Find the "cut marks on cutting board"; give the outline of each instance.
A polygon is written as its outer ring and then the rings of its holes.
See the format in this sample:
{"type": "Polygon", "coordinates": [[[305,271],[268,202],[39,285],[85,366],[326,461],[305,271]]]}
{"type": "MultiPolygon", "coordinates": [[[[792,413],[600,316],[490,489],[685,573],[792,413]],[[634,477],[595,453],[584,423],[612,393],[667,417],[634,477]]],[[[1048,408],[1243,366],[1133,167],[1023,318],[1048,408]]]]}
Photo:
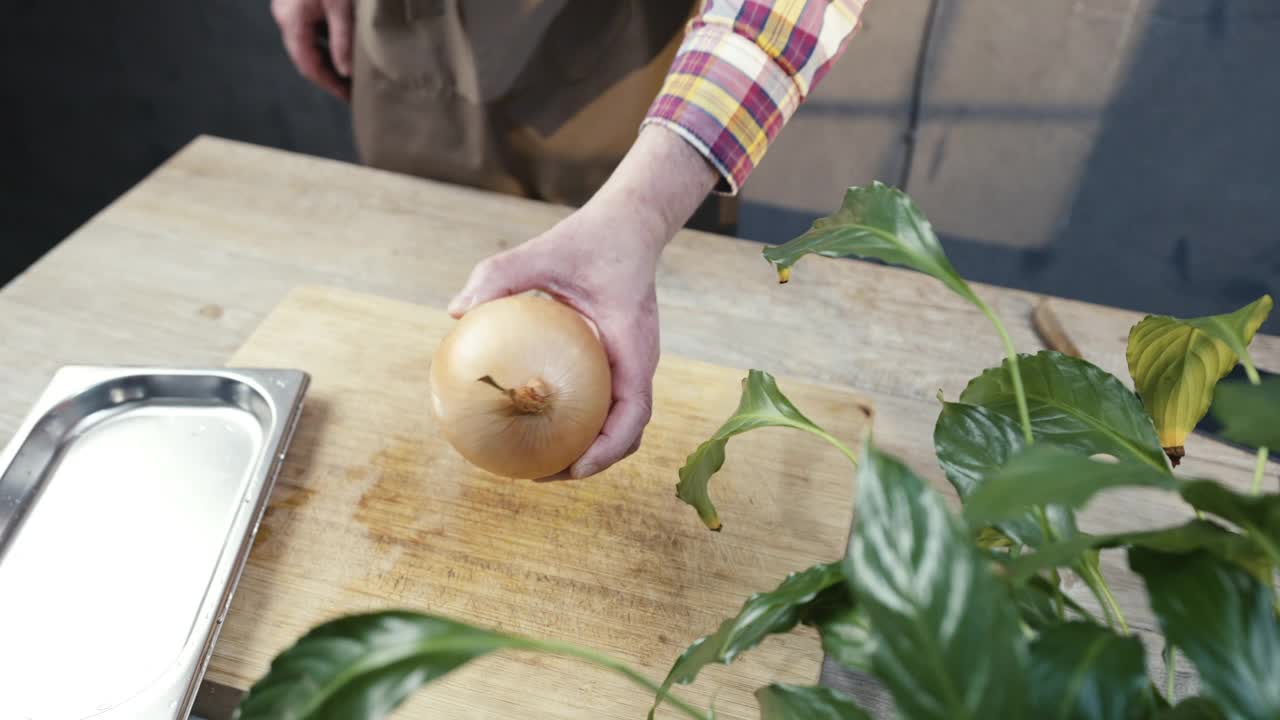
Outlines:
{"type": "MultiPolygon", "coordinates": [[[[660,681],[683,648],[734,612],[751,593],[773,588],[788,572],[841,557],[852,515],[853,470],[840,453],[816,437],[789,429],[760,429],[729,442],[727,462],[710,489],[726,527],[718,534],[705,529],[692,509],[675,498],[676,472],[688,454],[734,411],[745,371],[665,356],[655,378],[655,409],[640,452],[600,475],[583,481],[540,483],[495,478],[466,464],[435,430],[428,405],[430,355],[454,322],[442,311],[332,288],[302,287],[287,296],[230,361],[232,367],[299,367],[313,376],[306,406],[210,665],[208,679],[244,689],[265,672],[270,660],[313,626],[343,614],[398,608],[432,613],[508,632],[566,641],[613,654],[660,681]]],[[[605,671],[562,658],[516,653],[485,657],[420,691],[396,713],[396,718],[644,718],[651,694],[605,671]]],[[[814,633],[803,629],[792,635],[770,639],[729,667],[711,668],[680,695],[706,708],[713,697],[718,718],[757,718],[753,690],[770,682],[815,683],[822,654],[814,633]]],[[[780,387],[809,417],[855,448],[872,418],[870,402],[848,390],[780,379],[780,387]]]]}

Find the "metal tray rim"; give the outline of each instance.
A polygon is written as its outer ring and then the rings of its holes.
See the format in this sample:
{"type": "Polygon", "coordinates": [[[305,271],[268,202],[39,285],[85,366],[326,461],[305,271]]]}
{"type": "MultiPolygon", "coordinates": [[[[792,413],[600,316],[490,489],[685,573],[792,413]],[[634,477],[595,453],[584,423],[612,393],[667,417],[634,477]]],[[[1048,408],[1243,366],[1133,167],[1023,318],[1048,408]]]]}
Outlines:
{"type": "Polygon", "coordinates": [[[0,472],[9,467],[42,418],[58,405],[100,384],[132,377],[175,375],[225,378],[247,385],[264,400],[269,412],[260,453],[255,459],[246,494],[255,499],[237,510],[227,532],[228,539],[211,572],[209,590],[203,598],[197,611],[197,627],[169,676],[177,686],[181,674],[186,676],[185,689],[173,708],[174,718],[186,718],[190,712],[245,565],[260,523],[300,416],[305,395],[310,383],[310,374],[298,369],[67,365],[57,371],[19,426],[18,430],[0,454],[0,472]]]}

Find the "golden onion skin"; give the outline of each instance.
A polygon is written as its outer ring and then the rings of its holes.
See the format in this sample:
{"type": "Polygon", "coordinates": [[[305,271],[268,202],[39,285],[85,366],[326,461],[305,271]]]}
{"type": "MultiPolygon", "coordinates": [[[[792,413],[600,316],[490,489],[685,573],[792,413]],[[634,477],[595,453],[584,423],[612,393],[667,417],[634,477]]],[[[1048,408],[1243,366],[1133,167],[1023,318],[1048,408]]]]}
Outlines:
{"type": "Polygon", "coordinates": [[[567,305],[541,295],[523,294],[493,300],[473,308],[461,318],[434,353],[430,372],[431,408],[441,433],[468,462],[498,476],[522,479],[546,478],[568,468],[596,440],[611,406],[611,374],[607,356],[593,329],[581,315],[567,305]]]}

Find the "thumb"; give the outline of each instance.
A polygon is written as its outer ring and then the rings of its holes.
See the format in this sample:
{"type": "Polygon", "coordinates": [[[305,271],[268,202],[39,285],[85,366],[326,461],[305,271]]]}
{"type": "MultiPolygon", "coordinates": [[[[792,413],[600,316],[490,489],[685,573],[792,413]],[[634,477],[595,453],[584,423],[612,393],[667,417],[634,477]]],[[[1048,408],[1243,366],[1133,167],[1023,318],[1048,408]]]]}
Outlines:
{"type": "Polygon", "coordinates": [[[475,266],[462,290],[452,299],[448,307],[448,313],[457,319],[474,307],[488,301],[538,288],[545,278],[544,264],[538,254],[521,248],[516,248],[483,260],[475,266]]]}
{"type": "Polygon", "coordinates": [[[350,78],[352,73],[353,15],[353,6],[351,0],[326,0],[325,5],[326,20],[328,27],[331,59],[334,67],[343,78],[350,78]]]}

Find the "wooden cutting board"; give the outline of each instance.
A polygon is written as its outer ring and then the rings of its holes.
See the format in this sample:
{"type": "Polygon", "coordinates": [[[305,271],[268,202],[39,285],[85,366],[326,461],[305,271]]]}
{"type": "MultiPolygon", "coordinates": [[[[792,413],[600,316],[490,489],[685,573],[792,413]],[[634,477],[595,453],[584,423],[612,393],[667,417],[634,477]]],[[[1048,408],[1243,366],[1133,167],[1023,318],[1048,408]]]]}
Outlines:
{"type": "MultiPolygon", "coordinates": [[[[209,679],[245,689],[264,673],[271,659],[314,625],[345,613],[407,607],[513,633],[572,642],[613,654],[660,681],[682,649],[736,610],[752,592],[773,588],[788,572],[841,557],[851,519],[853,473],[846,459],[818,438],[786,428],[756,431],[729,442],[728,461],[711,488],[725,526],[720,534],[708,531],[674,493],[678,469],[691,451],[718,428],[736,406],[744,371],[664,356],[655,380],[655,410],[640,452],[600,476],[582,481],[539,484],[495,478],[466,464],[438,434],[427,406],[430,355],[454,322],[442,311],[328,288],[306,287],[289,294],[231,360],[230,366],[302,368],[313,376],[306,407],[210,665],[209,679]]],[[[643,718],[652,699],[649,693],[610,673],[569,660],[527,653],[485,657],[421,691],[397,713],[396,718],[643,718]]],[[[705,708],[713,696],[719,718],[757,718],[753,689],[769,682],[815,683],[822,655],[814,633],[806,631],[770,640],[728,668],[714,667],[681,694],[705,708]]],[[[779,385],[807,415],[855,447],[871,417],[870,403],[850,391],[782,380],[779,385]]]]}

